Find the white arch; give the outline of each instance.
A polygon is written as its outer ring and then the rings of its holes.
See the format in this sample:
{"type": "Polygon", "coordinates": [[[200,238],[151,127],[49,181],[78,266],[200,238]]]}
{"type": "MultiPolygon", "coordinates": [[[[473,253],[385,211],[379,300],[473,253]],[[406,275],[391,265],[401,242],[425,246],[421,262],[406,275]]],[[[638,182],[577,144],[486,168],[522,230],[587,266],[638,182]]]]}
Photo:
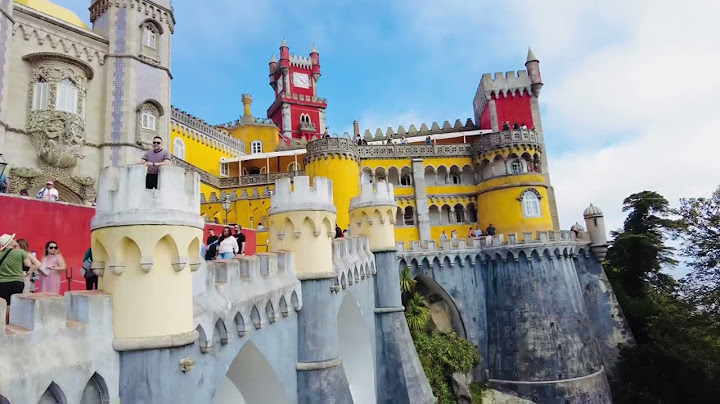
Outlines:
{"type": "Polygon", "coordinates": [[[239,352],[231,364],[228,371],[221,384],[216,391],[214,404],[242,404],[246,403],[255,404],[274,404],[287,402],[284,388],[271,366],[260,351],[252,342],[248,341],[239,352]]]}
{"type": "Polygon", "coordinates": [[[369,332],[367,328],[363,314],[357,302],[351,294],[347,293],[340,307],[337,317],[339,345],[339,352],[342,359],[342,365],[355,403],[376,403],[376,398],[374,356],[369,332]]]}
{"type": "Polygon", "coordinates": [[[182,160],[185,160],[185,145],[183,139],[180,137],[176,137],[173,142],[173,155],[177,157],[182,160]]]}

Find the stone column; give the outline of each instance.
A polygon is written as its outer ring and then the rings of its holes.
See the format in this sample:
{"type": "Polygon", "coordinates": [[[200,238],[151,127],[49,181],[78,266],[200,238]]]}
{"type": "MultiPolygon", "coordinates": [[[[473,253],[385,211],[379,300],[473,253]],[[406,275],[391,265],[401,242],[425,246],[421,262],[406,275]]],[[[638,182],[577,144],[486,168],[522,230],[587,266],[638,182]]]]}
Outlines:
{"type": "MultiPolygon", "coordinates": [[[[100,288],[112,296],[114,341],[113,348],[121,353],[120,397],[123,402],[154,402],[153,397],[167,397],[166,385],[167,369],[179,369],[170,359],[199,338],[193,322],[193,297],[191,272],[199,268],[204,223],[200,214],[200,181],[197,173],[185,171],[178,167],[160,167],[158,189],[145,189],[146,166],[129,166],[104,168],[100,175],[96,214],[91,223],[94,272],[100,276],[100,288]]],[[[174,389],[176,402],[183,402],[182,388],[174,389]]]]}
{"type": "Polygon", "coordinates": [[[421,242],[431,240],[429,210],[427,199],[426,185],[424,173],[424,159],[412,159],[412,167],[415,196],[416,207],[418,219],[418,227],[421,242]]]}
{"type": "MultiPolygon", "coordinates": [[[[435,399],[418,358],[405,318],[400,293],[399,274],[396,255],[393,221],[397,206],[395,202],[393,185],[388,183],[379,184],[363,184],[361,195],[351,200],[350,209],[351,234],[368,236],[370,243],[370,247],[375,257],[377,272],[375,279],[376,312],[376,374],[378,403],[397,404],[435,403],[435,399]]],[[[413,166],[415,172],[415,160],[413,166]]]]}
{"type": "Polygon", "coordinates": [[[298,403],[307,403],[352,402],[352,397],[339,354],[337,323],[337,308],[340,303],[332,291],[337,277],[332,265],[332,241],[335,235],[334,226],[337,215],[333,200],[332,182],[323,177],[314,177],[314,187],[310,187],[310,178],[306,176],[294,177],[294,189],[291,188],[290,178],[277,180],[269,214],[269,241],[272,252],[293,251],[297,276],[302,282],[303,308],[298,315],[298,361],[296,365],[298,386],[298,403]]]}

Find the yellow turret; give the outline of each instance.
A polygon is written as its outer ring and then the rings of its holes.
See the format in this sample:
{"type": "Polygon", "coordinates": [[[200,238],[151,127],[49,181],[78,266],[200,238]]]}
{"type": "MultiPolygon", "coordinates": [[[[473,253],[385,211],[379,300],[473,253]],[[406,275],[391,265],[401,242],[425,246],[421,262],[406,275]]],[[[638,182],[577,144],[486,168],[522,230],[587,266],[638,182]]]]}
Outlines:
{"type": "Polygon", "coordinates": [[[113,325],[115,337],[114,346],[118,351],[183,346],[193,342],[198,338],[193,326],[192,272],[199,267],[203,223],[199,213],[199,176],[177,167],[162,167],[159,176],[159,189],[153,190],[145,189],[146,168],[142,166],[107,167],[101,172],[96,214],[92,221],[92,245],[95,271],[100,277],[100,288],[113,297],[113,325]]]}
{"type": "Polygon", "coordinates": [[[362,194],[352,199],[350,205],[350,235],[355,236],[368,236],[370,241],[370,247],[373,252],[390,251],[395,251],[395,212],[397,205],[394,199],[394,185],[384,182],[379,182],[376,186],[371,183],[362,184],[362,194]]]}
{"type": "Polygon", "coordinates": [[[325,177],[333,181],[333,190],[334,202],[337,208],[337,224],[343,229],[349,228],[349,214],[350,200],[359,194],[360,188],[360,172],[359,159],[356,153],[352,140],[339,138],[324,138],[309,143],[307,147],[308,152],[305,158],[305,172],[310,177],[325,177]]]}

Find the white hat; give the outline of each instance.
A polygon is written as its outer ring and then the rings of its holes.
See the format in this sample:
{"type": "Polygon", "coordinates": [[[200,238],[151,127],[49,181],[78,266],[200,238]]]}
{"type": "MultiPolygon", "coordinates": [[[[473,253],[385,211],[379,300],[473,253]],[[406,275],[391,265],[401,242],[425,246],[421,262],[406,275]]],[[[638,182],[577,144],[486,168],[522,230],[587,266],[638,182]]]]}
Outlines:
{"type": "Polygon", "coordinates": [[[16,234],[8,235],[10,234],[3,234],[0,238],[0,250],[2,250],[6,248],[13,240],[14,239],[16,234]]]}

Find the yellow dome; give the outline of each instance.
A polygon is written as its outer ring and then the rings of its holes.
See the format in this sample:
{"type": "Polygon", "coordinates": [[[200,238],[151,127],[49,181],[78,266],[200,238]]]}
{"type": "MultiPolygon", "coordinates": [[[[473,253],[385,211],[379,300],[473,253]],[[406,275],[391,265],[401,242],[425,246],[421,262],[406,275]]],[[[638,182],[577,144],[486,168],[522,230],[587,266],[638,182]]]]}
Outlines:
{"type": "Polygon", "coordinates": [[[82,21],[78,15],[68,9],[53,3],[48,0],[13,0],[17,3],[28,7],[47,15],[84,29],[89,29],[89,27],[82,21]]]}

